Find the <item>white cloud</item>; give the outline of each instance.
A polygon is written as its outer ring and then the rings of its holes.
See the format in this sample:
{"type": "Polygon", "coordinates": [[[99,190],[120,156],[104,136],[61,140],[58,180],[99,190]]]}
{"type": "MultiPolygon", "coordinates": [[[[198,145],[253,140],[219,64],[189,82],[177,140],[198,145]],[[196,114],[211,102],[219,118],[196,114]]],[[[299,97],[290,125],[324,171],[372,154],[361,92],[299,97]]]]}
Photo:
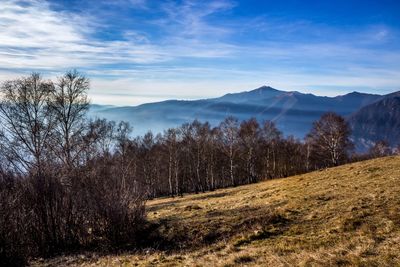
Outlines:
{"type": "MultiPolygon", "coordinates": [[[[0,80],[8,79],[34,71],[44,71],[49,76],[55,76],[67,69],[77,68],[86,72],[92,81],[92,94],[94,102],[129,105],[170,98],[183,98],[187,99],[218,96],[230,92],[248,90],[265,84],[283,89],[308,91],[318,93],[317,87],[326,88],[330,86],[349,87],[396,88],[400,83],[400,54],[396,51],[368,47],[369,44],[379,45],[393,37],[397,33],[383,25],[374,26],[361,30],[344,31],[303,21],[297,22],[280,21],[262,17],[246,20],[229,21],[220,18],[227,12],[236,7],[234,2],[226,0],[202,1],[187,0],[178,3],[169,1],[160,4],[157,11],[164,15],[162,19],[139,21],[129,29],[120,30],[121,38],[102,40],[95,37],[98,31],[105,30],[102,19],[88,12],[79,14],[54,8],[48,2],[39,0],[2,0],[0,6],[0,80]],[[252,31],[266,37],[247,43],[247,33],[252,31]],[[156,37],[140,27],[141,23],[155,27],[159,33],[156,37]],[[300,36],[304,34],[311,36],[313,41],[306,42],[300,38],[298,42],[289,41],[293,35],[300,36]],[[237,35],[244,36],[242,41],[237,35]]],[[[104,5],[121,5],[141,9],[141,12],[152,12],[147,0],[117,0],[112,2],[103,0],[104,5]]]]}
{"type": "MultiPolygon", "coordinates": [[[[189,42],[179,48],[174,48],[175,43],[170,43],[165,46],[157,44],[151,44],[147,36],[133,31],[124,32],[125,40],[99,41],[89,35],[97,30],[90,27],[90,22],[71,13],[52,11],[48,2],[32,0],[24,4],[15,0],[4,0],[0,7],[0,55],[0,66],[17,69],[21,68],[44,69],[62,69],[76,67],[94,67],[107,64],[130,63],[148,64],[167,61],[177,57],[203,57],[207,58],[224,56],[229,52],[228,45],[213,48],[207,47],[202,43],[189,42]]],[[[131,3],[136,5],[145,4],[145,1],[131,0],[131,3]]],[[[176,42],[183,41],[177,38],[176,42]]]]}
{"type": "Polygon", "coordinates": [[[168,56],[152,45],[136,45],[137,37],[128,39],[124,41],[117,41],[101,42],[89,37],[95,29],[90,26],[91,22],[71,13],[52,11],[48,3],[41,1],[27,1],[23,2],[11,0],[3,0],[0,5],[0,81],[16,78],[21,75],[26,75],[32,71],[45,71],[47,75],[53,77],[70,68],[91,68],[96,69],[98,65],[125,63],[142,63],[161,62],[167,60],[168,56]]]}

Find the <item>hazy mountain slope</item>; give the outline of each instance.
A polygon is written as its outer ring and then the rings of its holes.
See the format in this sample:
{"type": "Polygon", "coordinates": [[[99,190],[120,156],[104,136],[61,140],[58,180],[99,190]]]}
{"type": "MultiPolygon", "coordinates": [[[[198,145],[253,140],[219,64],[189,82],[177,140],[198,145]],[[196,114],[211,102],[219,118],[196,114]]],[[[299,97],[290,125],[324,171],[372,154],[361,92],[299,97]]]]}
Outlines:
{"type": "Polygon", "coordinates": [[[392,146],[400,145],[400,96],[397,94],[392,94],[377,102],[366,106],[350,116],[348,120],[352,129],[353,135],[359,150],[365,149],[375,142],[381,140],[386,140],[392,146]]]}
{"type": "Polygon", "coordinates": [[[150,248],[146,251],[104,256],[90,254],[73,257],[61,257],[44,263],[39,261],[35,265],[60,266],[64,265],[95,266],[334,266],[400,266],[400,260],[400,188],[400,157],[387,157],[347,165],[297,176],[201,194],[188,195],[181,198],[165,198],[148,201],[147,208],[149,221],[159,226],[158,248],[150,248]]]}
{"type": "Polygon", "coordinates": [[[134,128],[135,134],[142,134],[149,130],[160,132],[169,127],[174,127],[196,119],[209,121],[212,125],[216,125],[225,118],[230,115],[237,117],[241,120],[255,117],[260,120],[274,120],[285,135],[292,135],[301,138],[308,132],[313,121],[319,118],[324,112],[333,111],[343,115],[349,115],[363,106],[379,100],[382,96],[369,94],[353,93],[336,97],[324,97],[296,92],[286,92],[264,86],[251,91],[225,95],[219,98],[188,101],[173,100],[146,104],[134,107],[111,107],[104,109],[93,109],[90,115],[116,120],[125,120],[130,122],[134,128]]]}
{"type": "Polygon", "coordinates": [[[280,95],[284,92],[271,87],[265,86],[253,90],[237,93],[230,93],[223,96],[215,99],[216,101],[227,102],[237,103],[248,102],[256,102],[263,99],[267,99],[275,97],[280,95]]]}

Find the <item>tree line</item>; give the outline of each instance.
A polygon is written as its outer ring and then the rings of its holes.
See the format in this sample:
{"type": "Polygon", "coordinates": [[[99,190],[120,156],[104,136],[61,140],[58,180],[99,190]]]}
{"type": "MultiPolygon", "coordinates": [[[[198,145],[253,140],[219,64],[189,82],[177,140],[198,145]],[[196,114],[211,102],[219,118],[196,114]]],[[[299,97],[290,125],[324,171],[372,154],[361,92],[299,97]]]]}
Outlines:
{"type": "Polygon", "coordinates": [[[131,177],[144,186],[148,198],[167,195],[175,196],[190,192],[198,193],[221,188],[257,182],[261,180],[290,176],[324,167],[335,166],[348,161],[350,156],[349,152],[352,147],[349,137],[348,127],[342,117],[332,113],[327,113],[319,121],[315,123],[313,129],[307,137],[306,142],[290,137],[285,138],[272,121],[265,121],[260,123],[254,118],[240,122],[235,117],[228,117],[216,127],[212,127],[208,122],[201,122],[197,120],[165,131],[161,134],[155,135],[149,132],[142,137],[126,140],[125,153],[129,154],[130,161],[131,177]]]}
{"type": "Polygon", "coordinates": [[[0,122],[1,126],[0,139],[0,261],[9,265],[26,263],[26,258],[34,256],[48,256],[56,253],[100,246],[118,247],[122,245],[139,246],[142,241],[145,222],[145,203],[147,199],[163,196],[181,196],[185,193],[196,193],[257,182],[263,180],[289,176],[345,163],[358,158],[352,156],[353,145],[350,139],[350,130],[345,120],[337,114],[327,113],[314,123],[311,130],[304,140],[284,136],[272,121],[260,122],[253,118],[242,121],[230,116],[214,127],[207,122],[193,121],[155,135],[149,132],[143,136],[132,137],[132,128],[128,123],[87,118],[89,79],[75,71],[70,71],[55,81],[47,80],[36,74],[3,83],[1,87],[0,122]]]}

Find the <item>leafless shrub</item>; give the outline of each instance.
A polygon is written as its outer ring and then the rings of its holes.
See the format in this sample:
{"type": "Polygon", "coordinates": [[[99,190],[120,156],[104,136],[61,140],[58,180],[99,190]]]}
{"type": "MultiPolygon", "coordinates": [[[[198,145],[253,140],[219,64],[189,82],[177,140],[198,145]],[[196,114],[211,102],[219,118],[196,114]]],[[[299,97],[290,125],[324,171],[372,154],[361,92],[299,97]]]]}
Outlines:
{"type": "Polygon", "coordinates": [[[144,201],[144,191],[132,176],[131,170],[126,167],[127,157],[120,148],[129,126],[99,121],[90,123],[84,119],[88,106],[86,94],[90,82],[79,73],[73,71],[64,75],[55,86],[51,81],[43,81],[39,74],[33,74],[29,77],[3,83],[1,90],[3,98],[0,107],[1,126],[3,130],[0,135],[1,162],[0,183],[0,262],[9,265],[22,265],[32,256],[49,256],[57,253],[97,247],[126,246],[134,244],[137,232],[145,218],[144,201]],[[105,141],[110,141],[108,150],[104,149],[105,141]]]}

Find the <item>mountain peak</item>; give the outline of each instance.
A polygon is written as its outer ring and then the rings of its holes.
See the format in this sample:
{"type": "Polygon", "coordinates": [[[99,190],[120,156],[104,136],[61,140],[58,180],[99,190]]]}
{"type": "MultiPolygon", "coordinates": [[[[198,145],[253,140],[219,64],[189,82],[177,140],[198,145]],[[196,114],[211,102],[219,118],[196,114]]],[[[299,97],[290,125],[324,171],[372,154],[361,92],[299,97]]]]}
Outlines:
{"type": "Polygon", "coordinates": [[[217,99],[219,100],[233,102],[237,103],[238,102],[249,101],[254,100],[260,100],[260,98],[270,98],[286,92],[278,90],[269,86],[264,85],[256,89],[235,93],[229,93],[217,99]]]}
{"type": "MultiPolygon", "coordinates": [[[[272,89],[277,90],[273,88],[270,86],[264,85],[258,88],[259,89],[272,89]]],[[[257,90],[257,89],[256,88],[256,90],[257,90]]]]}
{"type": "Polygon", "coordinates": [[[336,99],[340,101],[360,101],[366,104],[372,100],[374,99],[377,100],[382,96],[379,95],[366,93],[355,91],[345,94],[341,95],[339,95],[332,98],[336,99]]]}
{"type": "Polygon", "coordinates": [[[245,91],[238,94],[240,94],[245,95],[243,94],[252,95],[262,95],[268,97],[271,95],[282,94],[280,93],[285,93],[285,91],[282,91],[269,86],[268,86],[265,85],[258,88],[249,91],[245,91]]]}
{"type": "Polygon", "coordinates": [[[353,91],[347,94],[350,95],[360,95],[364,93],[362,93],[357,91],[353,91]]]}
{"type": "Polygon", "coordinates": [[[361,96],[366,94],[356,91],[352,91],[352,92],[341,95],[336,96],[337,98],[350,97],[356,97],[361,96]]]}
{"type": "Polygon", "coordinates": [[[256,89],[250,91],[248,92],[257,91],[273,91],[277,92],[275,91],[281,92],[281,91],[269,86],[264,85],[256,89]]]}

